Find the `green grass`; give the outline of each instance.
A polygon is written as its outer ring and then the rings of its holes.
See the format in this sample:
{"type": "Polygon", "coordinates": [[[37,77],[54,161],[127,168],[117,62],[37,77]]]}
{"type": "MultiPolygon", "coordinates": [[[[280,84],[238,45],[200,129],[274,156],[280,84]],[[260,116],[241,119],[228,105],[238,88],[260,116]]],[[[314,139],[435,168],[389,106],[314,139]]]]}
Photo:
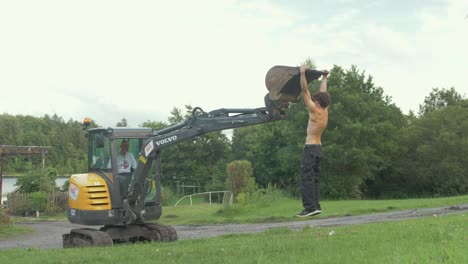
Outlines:
{"type": "Polygon", "coordinates": [[[0,224],[0,239],[17,236],[21,234],[27,233],[31,232],[31,229],[27,227],[10,224],[0,224]]]}
{"type": "Polygon", "coordinates": [[[2,251],[0,255],[0,263],[160,263],[318,263],[468,263],[468,255],[465,250],[468,246],[468,214],[458,214],[393,222],[326,228],[306,228],[300,231],[291,231],[287,229],[275,229],[259,234],[228,235],[207,239],[179,241],[170,243],[155,243],[117,246],[105,248],[70,249],[60,250],[15,249],[2,251]]]}
{"type": "MultiPolygon", "coordinates": [[[[258,203],[251,205],[235,205],[231,207],[226,207],[222,205],[217,205],[200,204],[192,206],[171,206],[163,207],[163,213],[159,221],[162,223],[175,225],[186,224],[204,224],[227,223],[238,223],[294,221],[301,220],[295,216],[302,208],[301,201],[283,197],[270,202],[264,200],[258,203]]],[[[468,195],[462,196],[439,198],[411,199],[391,200],[354,200],[332,201],[323,201],[322,204],[323,213],[316,218],[322,218],[355,215],[382,212],[394,211],[417,208],[424,208],[446,206],[468,203],[468,195]]]]}
{"type": "MultiPolygon", "coordinates": [[[[283,197],[264,198],[251,205],[235,205],[228,207],[218,204],[212,204],[202,203],[202,199],[193,199],[194,205],[191,206],[186,203],[177,207],[171,206],[163,206],[163,213],[159,222],[172,225],[191,224],[241,223],[270,222],[278,222],[302,220],[295,216],[302,208],[301,201],[281,196],[283,197]]],[[[417,208],[424,208],[455,205],[468,203],[468,195],[461,196],[438,198],[410,199],[390,200],[352,200],[322,201],[323,214],[313,218],[321,218],[364,214],[394,211],[417,208]]],[[[12,217],[13,222],[60,221],[67,221],[66,213],[49,216],[41,214],[39,218],[33,217],[12,217]]]]}
{"type": "Polygon", "coordinates": [[[52,215],[46,215],[42,213],[41,213],[39,217],[31,216],[12,216],[10,217],[12,222],[15,223],[35,222],[48,221],[68,221],[67,217],[66,212],[62,212],[64,213],[60,213],[52,215]]]}
{"type": "MultiPolygon", "coordinates": [[[[266,197],[251,205],[234,205],[230,207],[217,204],[210,205],[206,203],[202,203],[202,199],[193,199],[194,205],[180,205],[176,207],[172,206],[164,206],[162,216],[158,221],[165,224],[177,225],[194,224],[240,223],[271,222],[278,222],[304,220],[294,216],[302,209],[301,201],[282,196],[269,199],[266,197]]],[[[417,208],[424,208],[455,205],[468,203],[468,195],[461,196],[438,198],[410,199],[390,200],[354,200],[322,201],[322,205],[323,213],[313,218],[322,218],[344,216],[394,211],[417,208]]],[[[66,213],[49,216],[41,214],[39,218],[33,217],[12,217],[13,222],[60,221],[67,221],[66,213]]]]}

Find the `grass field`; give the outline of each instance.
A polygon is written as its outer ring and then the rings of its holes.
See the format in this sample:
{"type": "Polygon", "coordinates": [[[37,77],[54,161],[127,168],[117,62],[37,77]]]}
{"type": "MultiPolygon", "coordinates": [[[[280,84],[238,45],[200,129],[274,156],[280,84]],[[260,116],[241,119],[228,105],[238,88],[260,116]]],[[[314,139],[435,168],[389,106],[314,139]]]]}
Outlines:
{"type": "MultiPolygon", "coordinates": [[[[194,199],[194,205],[192,206],[186,204],[179,206],[167,206],[163,207],[163,213],[159,222],[172,225],[193,224],[239,223],[272,222],[297,221],[302,219],[295,216],[301,209],[301,201],[289,198],[279,195],[272,197],[268,195],[252,204],[242,205],[224,206],[220,204],[215,204],[209,205],[202,199],[194,199]]],[[[322,201],[322,205],[323,213],[313,218],[321,218],[356,215],[369,213],[394,211],[417,208],[424,208],[457,205],[458,204],[468,204],[468,195],[451,197],[437,198],[412,199],[390,200],[352,200],[322,201]]],[[[12,218],[12,222],[59,221],[67,221],[66,214],[62,213],[57,215],[51,216],[42,215],[38,218],[34,217],[16,217],[12,218]]]]}
{"type": "MultiPolygon", "coordinates": [[[[282,197],[271,199],[267,197],[253,204],[247,205],[235,205],[231,207],[226,207],[222,205],[217,205],[199,204],[192,206],[171,206],[163,207],[163,214],[160,220],[161,223],[176,225],[181,224],[203,224],[226,223],[239,223],[293,221],[302,220],[295,215],[302,209],[302,203],[298,200],[282,197]]],[[[439,198],[388,200],[355,200],[323,201],[322,204],[323,213],[315,218],[322,218],[338,216],[344,216],[401,210],[417,208],[424,208],[446,206],[461,204],[468,204],[468,195],[451,197],[439,198]]]]}
{"type": "Polygon", "coordinates": [[[1,251],[0,263],[190,263],[348,263],[468,263],[468,255],[465,251],[468,247],[468,215],[462,214],[407,220],[403,221],[327,228],[307,228],[300,231],[291,231],[287,229],[275,229],[259,234],[227,235],[209,239],[180,241],[169,243],[154,243],[130,245],[123,245],[105,248],[67,249],[53,250],[17,249],[1,251]]]}
{"type": "Polygon", "coordinates": [[[12,224],[0,224],[0,239],[4,238],[13,237],[20,234],[27,233],[31,231],[31,229],[26,227],[14,225],[12,224]]]}

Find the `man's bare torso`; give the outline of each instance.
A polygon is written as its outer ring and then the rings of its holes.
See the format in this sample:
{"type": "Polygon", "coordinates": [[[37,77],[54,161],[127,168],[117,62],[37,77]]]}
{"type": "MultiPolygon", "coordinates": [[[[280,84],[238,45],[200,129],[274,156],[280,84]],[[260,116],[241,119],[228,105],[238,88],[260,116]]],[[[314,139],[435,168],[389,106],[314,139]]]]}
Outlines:
{"type": "Polygon", "coordinates": [[[316,107],[315,107],[313,111],[309,110],[309,118],[307,130],[306,144],[321,144],[321,136],[327,125],[328,121],[328,108],[322,108],[318,106],[316,107]]]}

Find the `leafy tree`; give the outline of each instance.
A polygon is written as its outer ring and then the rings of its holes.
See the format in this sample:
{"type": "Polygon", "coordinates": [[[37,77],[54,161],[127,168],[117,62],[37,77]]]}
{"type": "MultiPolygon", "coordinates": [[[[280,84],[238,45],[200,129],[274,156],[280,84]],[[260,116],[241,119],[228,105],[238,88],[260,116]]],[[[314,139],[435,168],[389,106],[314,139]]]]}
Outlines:
{"type": "Polygon", "coordinates": [[[125,127],[129,126],[127,124],[127,120],[126,118],[122,118],[121,121],[116,124],[116,127],[125,127]]]}
{"type": "Polygon", "coordinates": [[[20,126],[18,118],[15,117],[7,114],[4,114],[0,115],[0,144],[5,145],[15,145],[19,144],[20,141],[22,141],[22,137],[23,135],[20,126]]]}
{"type": "Polygon", "coordinates": [[[22,192],[30,193],[37,192],[43,192],[47,193],[57,188],[56,187],[55,180],[57,176],[57,172],[54,168],[46,167],[47,168],[32,169],[32,168],[28,171],[27,176],[19,177],[15,185],[18,186],[22,192]]]}
{"type": "Polygon", "coordinates": [[[468,171],[468,121],[468,100],[463,99],[456,103],[452,103],[448,105],[434,110],[428,111],[411,125],[402,132],[401,141],[400,159],[398,160],[399,176],[398,180],[400,184],[402,192],[412,196],[417,195],[425,196],[442,195],[453,195],[466,193],[468,190],[468,179],[466,175],[468,171]]]}
{"type": "MultiPolygon", "coordinates": [[[[0,145],[7,145],[30,146],[51,146],[46,157],[46,165],[55,167],[60,174],[68,174],[86,171],[87,165],[86,155],[87,151],[87,143],[82,124],[72,120],[66,122],[60,117],[56,115],[40,117],[25,116],[19,115],[14,116],[6,114],[0,115],[0,145]]],[[[25,173],[29,168],[27,163],[40,164],[42,160],[40,155],[29,155],[31,156],[11,157],[4,164],[4,171],[11,173],[25,173]]]]}
{"type": "Polygon", "coordinates": [[[149,120],[145,122],[141,124],[140,123],[140,127],[147,127],[152,128],[156,130],[160,130],[168,126],[165,122],[155,121],[151,121],[149,120]]]}
{"type": "Polygon", "coordinates": [[[245,159],[251,162],[254,168],[254,175],[257,183],[264,187],[271,183],[279,186],[286,187],[295,182],[295,177],[291,177],[292,174],[298,176],[297,172],[299,164],[297,161],[300,157],[301,147],[293,140],[293,136],[287,133],[287,129],[283,130],[281,125],[277,123],[272,123],[235,129],[233,134],[232,151],[235,159],[245,159]]]}
{"type": "Polygon", "coordinates": [[[186,108],[186,112],[185,117],[180,108],[175,107],[171,110],[170,115],[168,119],[169,123],[172,125],[182,122],[185,119],[190,117],[189,114],[189,113],[192,109],[193,108],[189,105],[186,105],[185,108],[186,108]]]}
{"type": "Polygon", "coordinates": [[[445,89],[433,88],[433,89],[429,96],[426,97],[423,105],[420,105],[419,115],[421,116],[429,112],[449,106],[457,104],[461,102],[462,96],[452,87],[449,89],[445,89]]]}
{"type": "Polygon", "coordinates": [[[359,197],[368,192],[368,185],[372,185],[375,180],[384,178],[394,173],[393,161],[398,155],[398,131],[406,125],[406,120],[400,109],[394,105],[389,97],[383,95],[383,88],[374,86],[372,78],[359,71],[354,66],[349,70],[345,71],[339,67],[334,66],[330,77],[329,84],[332,96],[332,104],[330,108],[330,118],[328,126],[323,138],[325,157],[323,161],[323,195],[337,198],[346,197],[359,197]]]}

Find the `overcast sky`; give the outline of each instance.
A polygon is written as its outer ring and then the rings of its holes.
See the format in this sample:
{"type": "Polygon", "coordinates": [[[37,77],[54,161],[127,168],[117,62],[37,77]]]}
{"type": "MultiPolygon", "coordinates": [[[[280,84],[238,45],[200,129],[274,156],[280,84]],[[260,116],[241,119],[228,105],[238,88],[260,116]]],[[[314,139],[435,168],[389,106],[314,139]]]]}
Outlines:
{"type": "Polygon", "coordinates": [[[67,120],[71,118],[79,121],[89,116],[102,126],[112,126],[125,117],[130,125],[137,126],[146,120],[165,121],[173,107],[183,108],[187,104],[201,107],[206,111],[227,107],[234,108],[254,108],[263,106],[263,98],[267,91],[264,84],[265,73],[274,65],[297,66],[308,58],[312,59],[319,69],[330,69],[334,64],[348,69],[353,65],[373,76],[374,80],[403,112],[415,111],[434,87],[454,88],[463,95],[468,95],[468,0],[462,0],[384,0],[365,1],[351,0],[314,1],[310,0],[248,0],[110,1],[72,1],[58,0],[24,1],[0,1],[0,113],[41,116],[56,114],[67,120]]]}

